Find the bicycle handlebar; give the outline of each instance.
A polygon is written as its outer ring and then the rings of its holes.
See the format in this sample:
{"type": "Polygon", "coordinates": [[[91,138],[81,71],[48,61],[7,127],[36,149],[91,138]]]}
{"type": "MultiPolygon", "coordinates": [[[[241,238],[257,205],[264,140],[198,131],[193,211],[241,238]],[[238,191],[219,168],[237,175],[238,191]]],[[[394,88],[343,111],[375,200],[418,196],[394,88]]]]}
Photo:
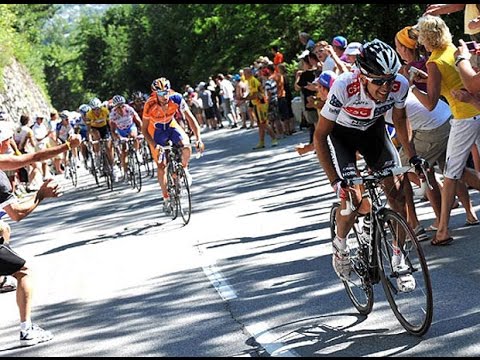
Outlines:
{"type": "MultiPolygon", "coordinates": [[[[362,175],[350,178],[344,180],[347,187],[363,184],[367,182],[377,182],[387,177],[392,176],[400,175],[404,174],[413,168],[410,166],[400,166],[402,167],[397,167],[380,171],[373,172],[366,175],[362,175]]],[[[347,216],[351,214],[356,209],[353,203],[351,192],[349,190],[348,194],[350,199],[346,199],[346,204],[345,208],[340,210],[340,214],[343,216],[347,216]]],[[[422,165],[422,171],[424,171],[428,186],[431,188],[431,186],[426,176],[426,170],[422,165]]]]}

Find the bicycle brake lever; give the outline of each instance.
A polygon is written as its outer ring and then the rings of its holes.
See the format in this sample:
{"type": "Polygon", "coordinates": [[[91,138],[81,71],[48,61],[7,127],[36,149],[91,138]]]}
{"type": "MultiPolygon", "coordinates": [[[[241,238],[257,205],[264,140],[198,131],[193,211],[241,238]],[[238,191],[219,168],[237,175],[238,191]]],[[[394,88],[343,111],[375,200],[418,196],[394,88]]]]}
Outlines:
{"type": "Polygon", "coordinates": [[[354,209],[352,197],[350,190],[348,193],[349,195],[349,199],[346,200],[346,205],[345,209],[341,209],[340,211],[340,215],[345,216],[347,216],[351,214],[354,209]]]}

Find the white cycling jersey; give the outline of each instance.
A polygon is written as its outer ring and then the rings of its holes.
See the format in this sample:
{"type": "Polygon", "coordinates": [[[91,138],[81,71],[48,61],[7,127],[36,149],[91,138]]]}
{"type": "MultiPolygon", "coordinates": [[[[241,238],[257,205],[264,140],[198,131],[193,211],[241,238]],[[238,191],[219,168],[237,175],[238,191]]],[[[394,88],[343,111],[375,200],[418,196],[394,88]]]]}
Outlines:
{"type": "Polygon", "coordinates": [[[366,92],[359,79],[360,71],[356,70],[349,72],[339,75],[333,84],[329,92],[327,100],[321,111],[322,116],[343,126],[364,131],[374,124],[376,120],[394,106],[397,108],[404,108],[409,88],[408,80],[402,74],[397,74],[391,90],[385,102],[377,102],[371,98],[366,92]]]}

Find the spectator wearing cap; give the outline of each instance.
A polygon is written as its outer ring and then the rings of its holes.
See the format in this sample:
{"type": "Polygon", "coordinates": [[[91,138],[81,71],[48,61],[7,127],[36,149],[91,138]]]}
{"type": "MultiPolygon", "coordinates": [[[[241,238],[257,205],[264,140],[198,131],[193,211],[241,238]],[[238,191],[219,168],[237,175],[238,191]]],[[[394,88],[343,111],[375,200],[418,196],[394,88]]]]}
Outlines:
{"type": "MultiPolygon", "coordinates": [[[[1,142],[5,142],[8,140],[8,146],[2,146],[3,153],[10,155],[19,155],[21,154],[13,138],[13,126],[11,126],[15,124],[9,122],[5,113],[0,112],[0,132],[1,142]]],[[[17,191],[17,185],[18,179],[16,170],[6,170],[5,173],[9,180],[12,187],[12,191],[15,192],[17,191]]]]}
{"type": "MultiPolygon", "coordinates": [[[[337,77],[336,73],[330,70],[322,72],[310,85],[307,85],[308,89],[314,91],[316,95],[309,98],[308,104],[319,112],[322,108],[326,101],[328,96],[328,93],[330,89],[337,77]]],[[[312,151],[314,151],[314,144],[312,141],[308,144],[299,144],[295,149],[299,155],[302,155],[312,151]]]]}
{"type": "Polygon", "coordinates": [[[356,58],[360,53],[361,43],[359,42],[352,42],[347,45],[347,47],[344,53],[346,57],[346,59],[345,63],[350,72],[351,71],[356,68],[355,61],[356,63],[356,58]]]}
{"type": "Polygon", "coordinates": [[[305,50],[313,50],[313,49],[315,46],[315,42],[309,34],[305,32],[299,32],[299,39],[301,43],[305,46],[305,50]]]}
{"type": "MultiPolygon", "coordinates": [[[[38,113],[34,114],[35,121],[33,125],[32,129],[36,142],[36,151],[42,150],[47,148],[50,144],[51,139],[49,136],[52,131],[46,123],[44,114],[38,113]]],[[[41,172],[42,170],[42,175],[44,179],[51,177],[47,161],[42,161],[41,172]]],[[[55,158],[58,159],[58,157],[55,158]]]]}
{"type": "MultiPolygon", "coordinates": [[[[9,120],[9,119],[6,112],[2,111],[0,111],[0,121],[5,123],[9,127],[12,132],[12,134],[15,130],[16,126],[14,122],[9,120]]],[[[10,141],[10,145],[16,155],[17,155],[21,154],[14,139],[13,140],[13,136],[10,141]]]]}
{"type": "Polygon", "coordinates": [[[339,35],[334,37],[331,44],[336,54],[340,59],[341,60],[345,62],[346,60],[346,56],[344,53],[347,47],[348,43],[347,39],[344,37],[339,35]]]}

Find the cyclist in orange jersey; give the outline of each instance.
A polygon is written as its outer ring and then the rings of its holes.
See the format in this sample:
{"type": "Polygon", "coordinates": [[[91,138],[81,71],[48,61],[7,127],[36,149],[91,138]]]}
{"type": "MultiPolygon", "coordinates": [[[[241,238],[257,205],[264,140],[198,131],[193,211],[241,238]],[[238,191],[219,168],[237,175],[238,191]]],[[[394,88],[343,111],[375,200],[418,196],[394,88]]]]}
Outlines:
{"type": "MultiPolygon", "coordinates": [[[[161,188],[164,200],[164,210],[168,212],[169,206],[169,196],[167,190],[165,171],[166,164],[164,155],[160,160],[156,145],[165,146],[170,139],[174,145],[185,145],[190,143],[190,139],[183,129],[175,119],[175,113],[179,110],[183,114],[194,134],[197,141],[196,145],[197,151],[204,152],[204,145],[201,140],[199,124],[189,108],[182,95],[171,89],[170,81],[163,77],[153,80],[151,87],[152,92],[145,104],[142,119],[143,117],[142,132],[150,147],[153,157],[157,164],[158,173],[157,174],[159,184],[161,188]]],[[[189,184],[191,184],[191,176],[188,170],[188,165],[191,154],[191,147],[185,147],[182,151],[182,164],[185,170],[189,184]]]]}

